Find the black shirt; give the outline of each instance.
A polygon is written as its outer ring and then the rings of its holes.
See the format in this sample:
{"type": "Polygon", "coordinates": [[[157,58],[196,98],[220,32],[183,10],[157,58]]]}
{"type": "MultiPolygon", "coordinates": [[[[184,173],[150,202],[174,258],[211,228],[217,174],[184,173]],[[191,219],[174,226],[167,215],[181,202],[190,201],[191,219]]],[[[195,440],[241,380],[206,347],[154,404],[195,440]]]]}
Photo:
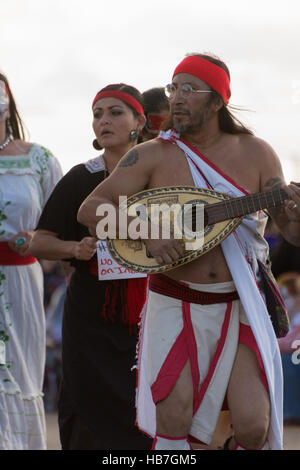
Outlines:
{"type": "MultiPolygon", "coordinates": [[[[67,290],[64,309],[62,342],[63,378],[62,396],[60,402],[60,414],[78,414],[92,430],[100,436],[103,443],[102,449],[143,449],[150,448],[150,440],[137,430],[135,424],[135,394],[136,376],[132,368],[136,361],[136,350],[137,336],[129,334],[128,327],[119,320],[122,307],[118,301],[117,305],[118,315],[113,323],[106,322],[101,315],[101,308],[103,304],[108,281],[99,281],[97,277],[89,273],[88,262],[71,259],[71,263],[75,268],[67,290]]],[[[90,236],[87,228],[77,221],[77,212],[83,201],[105,177],[104,169],[92,172],[83,164],[79,164],[70,170],[57,184],[44,209],[37,228],[57,233],[60,239],[80,241],[83,237],[90,236]]]]}

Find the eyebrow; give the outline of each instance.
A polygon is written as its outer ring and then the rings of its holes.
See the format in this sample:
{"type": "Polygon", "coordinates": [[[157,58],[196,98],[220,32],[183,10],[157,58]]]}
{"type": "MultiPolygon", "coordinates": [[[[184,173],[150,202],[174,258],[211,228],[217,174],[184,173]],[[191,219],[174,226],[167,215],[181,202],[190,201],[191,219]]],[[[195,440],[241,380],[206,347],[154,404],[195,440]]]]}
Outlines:
{"type": "MultiPolygon", "coordinates": [[[[113,106],[109,106],[108,109],[111,110],[114,108],[121,108],[122,110],[123,106],[121,105],[111,105],[113,106]]],[[[92,109],[95,111],[98,110],[102,110],[103,108],[99,106],[96,107],[92,109]]]]}
{"type": "MultiPolygon", "coordinates": [[[[192,82],[188,81],[184,81],[181,85],[188,84],[192,86],[196,86],[196,84],[192,82]]],[[[178,83],[174,82],[172,82],[172,84],[178,86],[178,83]]]]}

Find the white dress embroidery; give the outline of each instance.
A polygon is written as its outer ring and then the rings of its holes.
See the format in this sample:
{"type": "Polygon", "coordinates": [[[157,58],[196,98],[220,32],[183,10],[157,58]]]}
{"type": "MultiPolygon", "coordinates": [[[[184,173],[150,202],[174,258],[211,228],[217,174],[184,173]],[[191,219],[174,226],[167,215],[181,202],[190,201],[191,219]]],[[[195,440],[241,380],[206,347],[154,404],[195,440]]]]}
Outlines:
{"type": "MultiPolygon", "coordinates": [[[[42,392],[45,358],[45,317],[43,303],[43,274],[39,262],[23,266],[2,266],[0,258],[0,401],[0,450],[46,449],[45,422],[42,392]]],[[[6,242],[23,230],[34,230],[41,214],[42,209],[56,184],[63,175],[59,163],[48,150],[34,143],[28,154],[19,156],[0,156],[0,242],[6,242]]]]}

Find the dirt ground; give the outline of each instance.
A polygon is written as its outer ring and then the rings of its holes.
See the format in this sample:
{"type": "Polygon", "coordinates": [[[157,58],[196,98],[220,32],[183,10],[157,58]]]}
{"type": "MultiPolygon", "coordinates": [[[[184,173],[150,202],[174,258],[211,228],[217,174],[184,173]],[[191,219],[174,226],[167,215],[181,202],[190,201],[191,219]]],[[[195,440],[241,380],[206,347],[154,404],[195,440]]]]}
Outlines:
{"type": "MultiPolygon", "coordinates": [[[[57,415],[54,413],[49,413],[46,415],[47,429],[47,440],[48,450],[60,450],[60,446],[58,429],[57,420],[57,415]]],[[[300,450],[300,426],[286,426],[284,429],[284,450],[300,450]]]]}

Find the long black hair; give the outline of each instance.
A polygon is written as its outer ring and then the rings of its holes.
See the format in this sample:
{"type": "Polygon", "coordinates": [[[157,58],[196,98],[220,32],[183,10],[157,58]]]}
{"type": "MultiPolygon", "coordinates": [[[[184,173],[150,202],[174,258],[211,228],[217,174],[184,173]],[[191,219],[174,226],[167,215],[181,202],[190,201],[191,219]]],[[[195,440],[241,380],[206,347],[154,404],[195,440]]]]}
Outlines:
{"type": "Polygon", "coordinates": [[[4,82],[9,96],[9,104],[10,118],[6,122],[6,134],[12,134],[14,139],[26,140],[25,135],[24,125],[20,116],[12,93],[9,84],[7,77],[2,73],[0,73],[0,80],[4,82]]]}

